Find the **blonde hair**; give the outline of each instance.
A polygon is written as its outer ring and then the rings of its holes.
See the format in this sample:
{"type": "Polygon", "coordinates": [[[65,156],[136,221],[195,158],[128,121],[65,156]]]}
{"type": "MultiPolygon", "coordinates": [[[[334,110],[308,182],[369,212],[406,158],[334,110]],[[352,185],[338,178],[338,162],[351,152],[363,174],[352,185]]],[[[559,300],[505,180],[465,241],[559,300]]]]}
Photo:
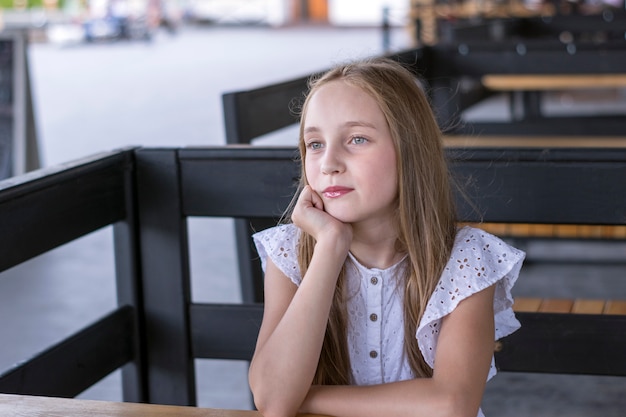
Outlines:
{"type": "MultiPolygon", "coordinates": [[[[425,363],[415,338],[416,330],[431,295],[449,258],[456,231],[456,217],[448,170],[443,149],[440,130],[426,95],[412,73],[400,64],[387,58],[375,58],[341,65],[309,81],[309,91],[302,107],[300,129],[299,150],[302,163],[300,189],[306,185],[305,164],[306,149],[303,143],[303,132],[309,100],[313,94],[329,82],[339,80],[362,89],[377,102],[387,121],[395,147],[397,157],[398,203],[396,219],[398,234],[396,249],[407,254],[408,262],[404,284],[404,349],[415,376],[432,377],[432,369],[425,363]]],[[[314,384],[349,384],[351,375],[346,335],[347,315],[344,290],[345,265],[338,280],[314,384]]],[[[310,235],[302,232],[299,243],[299,263],[303,277],[311,260],[315,241],[310,235]]],[[[284,217],[289,218],[295,199],[284,217]]]]}

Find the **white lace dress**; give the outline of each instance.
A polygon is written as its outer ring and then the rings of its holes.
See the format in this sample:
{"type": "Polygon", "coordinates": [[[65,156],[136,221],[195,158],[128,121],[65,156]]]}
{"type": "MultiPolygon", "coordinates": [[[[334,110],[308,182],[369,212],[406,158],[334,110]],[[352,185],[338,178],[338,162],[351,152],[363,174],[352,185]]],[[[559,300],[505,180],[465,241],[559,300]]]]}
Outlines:
{"type": "MultiPolygon", "coordinates": [[[[384,270],[364,267],[350,253],[347,262],[348,307],[349,320],[347,333],[353,381],[355,385],[368,385],[398,381],[414,378],[403,348],[403,293],[398,283],[403,275],[404,260],[384,270]]],[[[495,322],[495,340],[512,333],[520,327],[512,309],[513,300],[511,290],[518,276],[525,254],[521,251],[510,246],[495,236],[476,228],[465,227],[458,230],[450,259],[432,296],[416,332],[418,345],[427,363],[433,368],[441,319],[452,311],[464,299],[496,283],[494,300],[495,322]]],[[[253,236],[264,270],[268,256],[293,283],[299,286],[302,279],[297,261],[297,249],[299,230],[296,226],[289,224],[266,229],[253,236]]],[[[496,374],[493,359],[487,380],[496,374]]]]}

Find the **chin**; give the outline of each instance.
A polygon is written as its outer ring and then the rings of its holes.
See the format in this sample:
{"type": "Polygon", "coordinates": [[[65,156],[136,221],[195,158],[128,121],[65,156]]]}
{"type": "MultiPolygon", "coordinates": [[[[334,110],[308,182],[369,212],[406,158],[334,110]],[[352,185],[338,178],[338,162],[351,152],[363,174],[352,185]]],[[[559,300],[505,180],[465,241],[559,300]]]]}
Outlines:
{"type": "Polygon", "coordinates": [[[329,214],[336,219],[342,222],[343,223],[352,223],[356,221],[356,219],[353,212],[346,213],[345,211],[341,210],[327,210],[328,215],[329,214]]]}

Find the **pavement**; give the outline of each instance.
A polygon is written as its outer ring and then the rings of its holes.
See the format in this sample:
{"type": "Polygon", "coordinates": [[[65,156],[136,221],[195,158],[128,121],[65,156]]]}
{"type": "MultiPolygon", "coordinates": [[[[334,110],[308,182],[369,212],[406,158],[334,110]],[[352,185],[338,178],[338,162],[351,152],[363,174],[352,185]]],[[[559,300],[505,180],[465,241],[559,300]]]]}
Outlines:
{"type": "MultiPolygon", "coordinates": [[[[219,145],[225,143],[221,107],[222,92],[256,87],[319,71],[347,59],[382,54],[382,33],[376,28],[283,27],[207,27],[185,27],[176,35],[158,34],[152,42],[126,42],[63,46],[40,43],[30,45],[29,56],[39,142],[44,166],[54,165],[105,150],[129,146],[169,147],[219,145]]],[[[115,306],[112,230],[107,227],[0,274],[0,327],[3,331],[0,346],[0,370],[31,356],[86,325],[115,306]]],[[[626,378],[501,373],[488,383],[483,406],[486,416],[587,416],[626,417],[626,378]]],[[[625,263],[626,249],[622,244],[599,243],[557,248],[533,241],[523,247],[539,261],[526,264],[513,295],[626,299],[625,263]],[[592,261],[600,257],[623,260],[603,266],[593,262],[569,262],[584,255],[592,261]],[[545,262],[545,253],[558,255],[562,262],[545,262]]],[[[237,280],[231,279],[237,272],[232,222],[226,219],[193,219],[189,221],[193,300],[233,302],[240,300],[237,280]]],[[[247,363],[235,361],[197,360],[198,405],[206,407],[250,409],[251,402],[246,379],[247,363]]],[[[79,398],[121,400],[120,372],[115,372],[85,392],[79,398]]],[[[295,144],[295,131],[288,129],[261,140],[261,144],[295,144]]],[[[394,29],[390,40],[396,50],[411,44],[405,29],[394,29]]]]}

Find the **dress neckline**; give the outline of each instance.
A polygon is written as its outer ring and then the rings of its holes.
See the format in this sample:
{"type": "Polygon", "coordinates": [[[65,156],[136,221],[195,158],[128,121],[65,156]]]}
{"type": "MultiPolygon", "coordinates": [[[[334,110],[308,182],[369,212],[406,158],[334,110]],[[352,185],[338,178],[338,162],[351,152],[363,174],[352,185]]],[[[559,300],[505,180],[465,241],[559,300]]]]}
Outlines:
{"type": "Polygon", "coordinates": [[[370,268],[366,266],[359,262],[355,256],[349,251],[348,256],[354,265],[360,270],[369,272],[388,273],[393,271],[403,264],[406,259],[408,258],[408,254],[406,254],[398,261],[394,264],[386,268],[380,269],[382,268],[370,268]]]}

